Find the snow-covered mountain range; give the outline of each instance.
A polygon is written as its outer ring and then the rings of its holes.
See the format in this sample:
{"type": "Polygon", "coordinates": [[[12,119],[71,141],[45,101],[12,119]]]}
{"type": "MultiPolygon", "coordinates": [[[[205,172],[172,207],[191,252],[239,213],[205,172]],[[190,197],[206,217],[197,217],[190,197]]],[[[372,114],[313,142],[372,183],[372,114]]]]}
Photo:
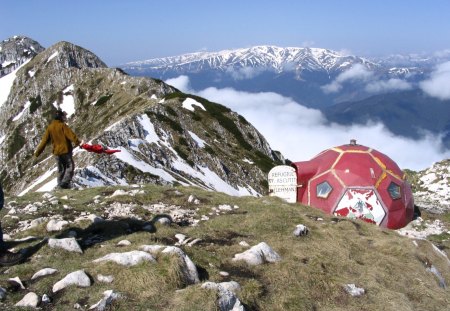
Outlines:
{"type": "Polygon", "coordinates": [[[209,69],[228,71],[230,67],[235,69],[242,68],[260,68],[271,69],[279,73],[286,71],[295,71],[299,72],[304,70],[317,71],[325,71],[331,73],[344,70],[355,64],[362,64],[370,68],[374,68],[378,65],[360,57],[343,55],[335,51],[318,48],[307,48],[289,47],[285,48],[274,46],[257,46],[255,47],[216,52],[201,52],[181,55],[177,56],[152,59],[127,63],[121,67],[128,70],[171,70],[183,73],[187,71],[194,72],[209,69]]]}

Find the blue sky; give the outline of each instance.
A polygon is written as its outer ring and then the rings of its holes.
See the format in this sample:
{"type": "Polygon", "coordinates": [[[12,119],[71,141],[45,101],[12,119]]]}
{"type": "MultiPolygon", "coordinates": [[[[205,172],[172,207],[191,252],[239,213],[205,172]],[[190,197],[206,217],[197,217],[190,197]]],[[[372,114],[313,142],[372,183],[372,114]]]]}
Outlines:
{"type": "Polygon", "coordinates": [[[430,53],[450,48],[450,1],[444,0],[316,0],[312,1],[300,0],[230,0],[224,1],[202,0],[129,0],[79,0],[75,1],[57,0],[0,0],[0,40],[6,39],[14,35],[27,35],[47,47],[61,41],[68,41],[92,51],[110,66],[118,65],[131,61],[175,55],[203,50],[214,51],[259,45],[296,46],[308,46],[350,51],[354,54],[362,56],[384,55],[394,53],[430,53]]]}

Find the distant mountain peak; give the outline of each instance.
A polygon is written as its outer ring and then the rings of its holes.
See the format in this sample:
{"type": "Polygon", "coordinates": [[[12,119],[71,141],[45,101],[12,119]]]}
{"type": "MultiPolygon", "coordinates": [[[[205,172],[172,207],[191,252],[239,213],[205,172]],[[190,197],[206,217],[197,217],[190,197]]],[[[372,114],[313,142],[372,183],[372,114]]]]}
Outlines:
{"type": "Polygon", "coordinates": [[[8,74],[16,69],[21,65],[35,56],[45,49],[37,42],[32,39],[25,36],[14,36],[0,42],[0,78],[8,74]]]}

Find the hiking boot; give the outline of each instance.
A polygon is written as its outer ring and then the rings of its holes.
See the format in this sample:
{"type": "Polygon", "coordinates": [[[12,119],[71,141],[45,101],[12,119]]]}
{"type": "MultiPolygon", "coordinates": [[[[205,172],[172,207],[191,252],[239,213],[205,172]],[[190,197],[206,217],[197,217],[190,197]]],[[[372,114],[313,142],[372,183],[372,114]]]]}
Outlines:
{"type": "Polygon", "coordinates": [[[12,266],[20,263],[24,261],[26,258],[23,253],[17,252],[19,253],[15,253],[8,251],[4,251],[0,253],[0,266],[12,266]]]}

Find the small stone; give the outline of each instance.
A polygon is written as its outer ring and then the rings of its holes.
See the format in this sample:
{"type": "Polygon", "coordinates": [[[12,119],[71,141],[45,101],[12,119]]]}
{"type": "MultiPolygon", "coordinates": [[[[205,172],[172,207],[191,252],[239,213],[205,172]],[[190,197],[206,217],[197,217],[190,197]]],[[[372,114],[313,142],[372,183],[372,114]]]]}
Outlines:
{"type": "Polygon", "coordinates": [[[31,293],[27,293],[23,298],[23,299],[16,303],[15,306],[20,307],[29,307],[36,308],[38,305],[40,301],[40,300],[39,296],[35,293],[33,292],[29,292],[31,293]]]}
{"type": "Polygon", "coordinates": [[[356,297],[363,295],[365,292],[366,291],[362,288],[357,288],[355,284],[346,284],[344,288],[351,296],[356,297]]]}
{"type": "Polygon", "coordinates": [[[118,246],[127,246],[131,245],[131,242],[127,240],[122,240],[118,242],[117,245],[118,246]]]}
{"type": "Polygon", "coordinates": [[[220,275],[224,277],[228,277],[229,275],[229,273],[224,271],[220,271],[219,274],[220,275]]]}

